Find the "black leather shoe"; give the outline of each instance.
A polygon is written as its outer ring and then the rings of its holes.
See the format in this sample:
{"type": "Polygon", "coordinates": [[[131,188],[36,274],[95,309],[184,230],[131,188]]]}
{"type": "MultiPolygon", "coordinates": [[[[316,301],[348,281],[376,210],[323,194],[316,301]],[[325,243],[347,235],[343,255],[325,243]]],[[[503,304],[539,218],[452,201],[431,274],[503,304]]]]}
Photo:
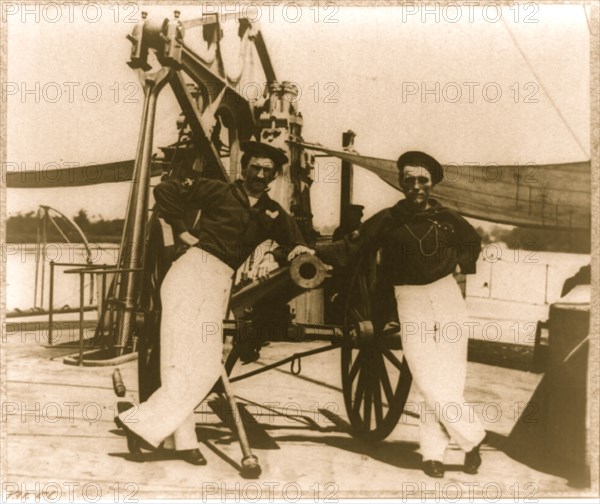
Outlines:
{"type": "Polygon", "coordinates": [[[207,461],[204,457],[199,449],[178,450],[168,449],[161,447],[157,451],[158,454],[167,459],[174,460],[182,460],[190,464],[200,466],[206,465],[207,461]]]}
{"type": "Polygon", "coordinates": [[[483,443],[483,440],[481,443],[465,454],[464,467],[463,472],[470,474],[478,474],[478,468],[481,466],[482,460],[480,453],[480,448],[483,443]]]}
{"type": "Polygon", "coordinates": [[[444,478],[444,466],[442,462],[435,460],[427,460],[422,462],[422,467],[423,471],[429,476],[433,478],[444,478]]]}
{"type": "Polygon", "coordinates": [[[142,456],[142,448],[149,450],[154,450],[156,449],[145,440],[134,432],[117,416],[114,419],[115,424],[125,432],[127,439],[127,443],[128,449],[132,455],[134,455],[138,458],[142,456]]]}
{"type": "Polygon", "coordinates": [[[176,451],[177,457],[182,460],[190,464],[200,466],[206,465],[207,461],[204,457],[199,449],[190,449],[188,450],[182,450],[176,451]]]}

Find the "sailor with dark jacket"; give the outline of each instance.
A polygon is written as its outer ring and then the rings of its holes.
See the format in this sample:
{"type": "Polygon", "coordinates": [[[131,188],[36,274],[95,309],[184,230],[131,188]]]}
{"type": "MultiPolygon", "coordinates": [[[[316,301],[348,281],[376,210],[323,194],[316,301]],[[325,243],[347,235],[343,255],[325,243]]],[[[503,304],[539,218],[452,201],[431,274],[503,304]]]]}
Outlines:
{"type": "Polygon", "coordinates": [[[155,449],[161,445],[176,450],[171,454],[193,464],[202,465],[207,462],[199,451],[195,428],[194,408],[204,400],[220,376],[222,368],[222,322],[225,317],[234,272],[261,242],[273,238],[286,252],[289,260],[302,253],[314,253],[306,244],[293,218],[276,202],[267,195],[268,185],[287,161],[287,156],[280,150],[260,142],[246,142],[241,144],[244,151],[241,162],[243,179],[232,183],[209,179],[190,181],[167,180],[153,190],[160,214],[189,248],[170,268],[161,286],[162,315],[160,332],[161,344],[161,387],[137,409],[122,413],[114,421],[127,432],[129,450],[140,458],[142,448],[155,449]],[[202,210],[197,230],[189,232],[184,221],[184,213],[190,206],[202,210]]]}
{"type": "MultiPolygon", "coordinates": [[[[465,302],[453,274],[458,267],[463,274],[475,274],[475,265],[481,250],[480,236],[465,219],[430,197],[431,188],[443,179],[442,166],[432,157],[419,151],[409,151],[398,158],[400,188],[406,197],[393,207],[382,210],[365,222],[358,230],[330,248],[329,253],[342,264],[358,254],[381,249],[380,267],[393,285],[397,311],[401,327],[403,351],[417,387],[423,396],[420,413],[420,448],[423,458],[423,470],[431,477],[444,477],[443,463],[445,451],[451,438],[466,452],[464,472],[475,474],[481,462],[479,448],[486,434],[480,422],[469,407],[463,396],[466,376],[469,327],[464,324],[467,318],[465,302]]],[[[317,249],[323,260],[328,261],[328,251],[317,249]]]]}

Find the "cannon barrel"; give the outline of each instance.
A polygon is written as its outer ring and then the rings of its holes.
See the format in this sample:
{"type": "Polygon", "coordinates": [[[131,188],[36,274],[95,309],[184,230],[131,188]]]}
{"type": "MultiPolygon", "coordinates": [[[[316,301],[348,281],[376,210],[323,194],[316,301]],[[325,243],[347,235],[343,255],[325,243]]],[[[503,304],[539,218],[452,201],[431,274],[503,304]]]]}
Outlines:
{"type": "Polygon", "coordinates": [[[307,290],[319,287],[328,275],[328,268],[322,261],[315,256],[308,254],[304,254],[297,257],[287,266],[279,268],[270,274],[267,278],[255,280],[232,295],[230,307],[236,318],[244,315],[245,310],[250,308],[257,303],[272,297],[279,302],[287,302],[307,290]]]}

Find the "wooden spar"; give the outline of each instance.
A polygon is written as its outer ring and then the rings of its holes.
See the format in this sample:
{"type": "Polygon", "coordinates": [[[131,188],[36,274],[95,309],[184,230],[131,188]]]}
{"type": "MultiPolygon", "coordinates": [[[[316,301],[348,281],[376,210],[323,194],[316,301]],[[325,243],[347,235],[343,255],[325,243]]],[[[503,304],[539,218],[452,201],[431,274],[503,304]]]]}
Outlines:
{"type": "MultiPolygon", "coordinates": [[[[353,166],[352,162],[344,158],[341,163],[341,186],[340,209],[340,226],[344,227],[346,223],[346,219],[348,214],[348,209],[351,203],[352,199],[353,171],[353,166]]],[[[354,139],[356,135],[353,131],[349,130],[342,134],[342,145],[344,150],[349,150],[353,148],[354,143],[354,139]]]]}
{"type": "Polygon", "coordinates": [[[127,341],[133,332],[134,324],[134,311],[137,305],[138,285],[140,274],[136,269],[143,267],[143,259],[145,251],[146,233],[146,225],[148,209],[148,198],[150,178],[150,167],[152,151],[152,142],[157,100],[160,92],[166,83],[171,73],[169,68],[164,67],[152,75],[145,74],[144,85],[145,99],[143,116],[136,159],[136,166],[129,200],[130,206],[125,229],[131,228],[131,232],[122,244],[119,264],[129,270],[123,274],[125,278],[120,287],[120,298],[124,303],[124,310],[119,321],[118,341],[117,346],[119,355],[123,354],[127,341]],[[123,252],[129,247],[128,253],[123,252]]]}

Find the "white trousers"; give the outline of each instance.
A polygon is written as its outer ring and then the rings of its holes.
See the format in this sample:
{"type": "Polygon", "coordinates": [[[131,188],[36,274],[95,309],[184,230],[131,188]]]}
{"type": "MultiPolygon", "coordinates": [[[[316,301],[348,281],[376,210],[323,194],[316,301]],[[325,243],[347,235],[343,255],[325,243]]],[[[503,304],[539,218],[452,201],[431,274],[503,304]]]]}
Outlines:
{"type": "Polygon", "coordinates": [[[165,440],[165,447],[180,450],[198,448],[198,442],[195,430],[194,410],[205,398],[221,375],[222,369],[222,323],[226,313],[232,281],[233,270],[217,258],[193,246],[181,257],[175,261],[165,277],[161,289],[162,312],[160,337],[161,347],[160,369],[161,373],[161,387],[136,410],[126,411],[120,415],[121,420],[132,430],[155,447],[165,440]]]}
{"type": "Polygon", "coordinates": [[[451,274],[430,284],[418,286],[409,285],[395,286],[395,294],[401,327],[403,350],[413,376],[413,380],[423,397],[420,410],[419,438],[423,460],[434,460],[443,461],[445,451],[451,437],[465,452],[471,450],[483,440],[485,432],[473,409],[465,402],[464,393],[467,365],[468,327],[463,324],[467,320],[466,305],[459,288],[451,274]]]}

